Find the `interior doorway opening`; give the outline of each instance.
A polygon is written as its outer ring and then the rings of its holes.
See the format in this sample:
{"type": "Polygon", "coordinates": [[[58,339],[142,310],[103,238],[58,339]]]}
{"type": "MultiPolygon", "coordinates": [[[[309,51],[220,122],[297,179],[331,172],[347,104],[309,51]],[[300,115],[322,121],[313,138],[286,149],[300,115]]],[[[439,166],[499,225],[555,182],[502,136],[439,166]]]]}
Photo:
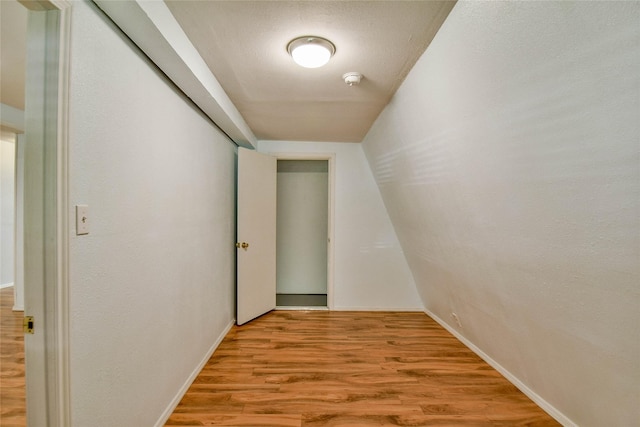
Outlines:
{"type": "Polygon", "coordinates": [[[330,165],[328,159],[285,159],[279,158],[277,164],[277,175],[276,282],[276,308],[328,309],[329,272],[330,182],[330,165]]]}

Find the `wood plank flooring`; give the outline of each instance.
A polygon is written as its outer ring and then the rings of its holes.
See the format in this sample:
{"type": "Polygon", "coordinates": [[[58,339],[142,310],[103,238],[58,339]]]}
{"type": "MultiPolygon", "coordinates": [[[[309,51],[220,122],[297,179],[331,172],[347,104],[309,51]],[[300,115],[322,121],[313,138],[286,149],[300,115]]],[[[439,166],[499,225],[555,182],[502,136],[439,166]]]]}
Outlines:
{"type": "Polygon", "coordinates": [[[333,426],[555,426],[560,425],[504,378],[424,313],[293,311],[274,311],[250,323],[231,330],[197,378],[167,422],[165,426],[333,426]]]}
{"type": "Polygon", "coordinates": [[[26,423],[25,392],[24,337],[22,331],[22,324],[23,312],[14,312],[12,308],[14,303],[13,288],[0,289],[0,427],[24,427],[26,423]]]}

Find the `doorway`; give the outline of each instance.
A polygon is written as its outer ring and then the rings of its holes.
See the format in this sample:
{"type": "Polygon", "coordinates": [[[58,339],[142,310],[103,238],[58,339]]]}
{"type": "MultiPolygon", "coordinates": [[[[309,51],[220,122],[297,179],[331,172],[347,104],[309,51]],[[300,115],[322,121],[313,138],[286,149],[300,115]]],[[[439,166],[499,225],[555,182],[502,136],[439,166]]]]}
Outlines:
{"type": "MultiPolygon", "coordinates": [[[[261,152],[239,147],[237,170],[237,240],[236,244],[237,276],[237,301],[236,324],[241,325],[273,309],[333,309],[333,296],[334,246],[333,242],[334,224],[335,153],[301,153],[289,154],[261,152]],[[319,160],[319,163],[311,164],[311,170],[306,170],[304,164],[281,163],[281,174],[320,174],[324,183],[319,205],[316,200],[313,211],[326,211],[326,218],[312,228],[320,237],[313,240],[321,246],[314,247],[312,251],[297,247],[298,242],[306,242],[308,236],[290,227],[295,221],[310,224],[309,214],[288,217],[281,212],[278,216],[278,199],[282,200],[287,192],[283,187],[278,191],[278,162],[284,160],[307,161],[319,160]],[[283,288],[283,278],[291,277],[284,268],[295,267],[295,273],[302,284],[283,288]],[[279,263],[280,267],[281,288],[280,301],[277,303],[277,271],[279,263]],[[308,264],[309,260],[315,265],[313,270],[299,269],[299,263],[308,264]],[[277,228],[289,231],[289,236],[277,236],[277,228]],[[316,286],[312,289],[309,285],[311,276],[316,286]],[[320,254],[319,258],[314,258],[311,253],[320,254]],[[299,295],[307,295],[303,301],[299,295]],[[290,257],[291,252],[299,258],[290,257]],[[277,247],[280,239],[280,254],[277,247]]],[[[287,186],[287,178],[280,177],[280,187],[287,186]]],[[[310,190],[296,192],[309,198],[310,190]]],[[[309,206],[309,200],[304,200],[296,205],[309,206]]],[[[289,185],[299,185],[295,181],[289,185]]]]}
{"type": "Polygon", "coordinates": [[[1,222],[0,233],[0,288],[11,287],[13,294],[12,311],[24,311],[24,289],[23,285],[24,263],[23,218],[24,214],[23,203],[24,195],[23,191],[24,169],[24,133],[14,133],[13,130],[0,125],[0,197],[1,201],[0,218],[1,222]]]}
{"type": "Polygon", "coordinates": [[[22,191],[24,163],[24,131],[25,87],[28,13],[26,8],[15,0],[11,1],[0,1],[0,75],[2,76],[0,84],[0,346],[2,350],[2,362],[0,366],[0,398],[2,409],[0,416],[0,425],[26,425],[25,345],[22,325],[24,316],[23,257],[23,228],[22,191]]]}
{"type": "Polygon", "coordinates": [[[309,159],[283,158],[279,156],[277,163],[277,194],[276,261],[276,307],[283,309],[328,309],[330,234],[330,159],[309,159]]]}
{"type": "Polygon", "coordinates": [[[14,288],[15,233],[15,182],[16,150],[16,134],[6,131],[2,128],[0,140],[0,288],[10,287],[14,288]]]}

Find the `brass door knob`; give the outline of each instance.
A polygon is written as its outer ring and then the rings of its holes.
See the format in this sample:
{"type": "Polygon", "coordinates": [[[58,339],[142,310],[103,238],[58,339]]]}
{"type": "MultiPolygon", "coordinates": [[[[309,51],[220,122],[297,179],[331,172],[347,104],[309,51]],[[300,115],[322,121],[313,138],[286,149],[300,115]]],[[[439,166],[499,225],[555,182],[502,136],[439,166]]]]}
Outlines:
{"type": "Polygon", "coordinates": [[[247,249],[249,246],[249,244],[245,242],[239,243],[241,242],[237,242],[236,245],[237,248],[247,249]]]}

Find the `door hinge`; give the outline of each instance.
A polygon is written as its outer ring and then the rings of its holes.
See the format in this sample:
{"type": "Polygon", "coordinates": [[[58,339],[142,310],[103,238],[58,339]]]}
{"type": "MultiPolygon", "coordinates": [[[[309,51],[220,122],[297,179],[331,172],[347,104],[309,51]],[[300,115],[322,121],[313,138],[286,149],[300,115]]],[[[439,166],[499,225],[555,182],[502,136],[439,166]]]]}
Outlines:
{"type": "Polygon", "coordinates": [[[25,316],[23,320],[23,332],[26,334],[34,334],[34,317],[32,316],[25,316]]]}

